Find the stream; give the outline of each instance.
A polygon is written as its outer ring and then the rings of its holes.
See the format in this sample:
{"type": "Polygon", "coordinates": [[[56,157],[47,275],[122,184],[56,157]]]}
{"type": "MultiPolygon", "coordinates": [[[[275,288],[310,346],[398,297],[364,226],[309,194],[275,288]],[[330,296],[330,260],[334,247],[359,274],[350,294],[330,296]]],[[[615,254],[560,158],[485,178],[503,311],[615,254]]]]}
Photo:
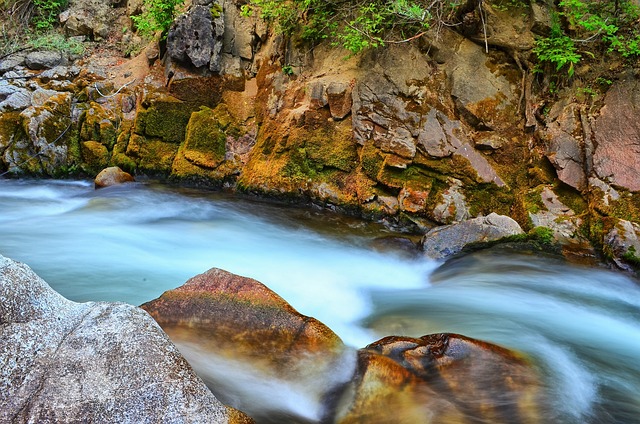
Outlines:
{"type": "Polygon", "coordinates": [[[530,355],[543,373],[557,423],[640,423],[640,284],[628,276],[604,269],[571,265],[551,255],[516,252],[500,247],[475,253],[443,263],[415,256],[393,241],[396,234],[381,225],[311,208],[296,208],[223,193],[183,189],[148,183],[136,183],[94,191],[91,181],[0,180],[0,254],[25,263],[65,297],[75,301],[121,301],[139,305],[213,267],[259,280],[280,295],[301,313],[319,319],[339,335],[345,343],[358,349],[386,335],[418,336],[440,332],[453,332],[495,343],[530,355]]]}

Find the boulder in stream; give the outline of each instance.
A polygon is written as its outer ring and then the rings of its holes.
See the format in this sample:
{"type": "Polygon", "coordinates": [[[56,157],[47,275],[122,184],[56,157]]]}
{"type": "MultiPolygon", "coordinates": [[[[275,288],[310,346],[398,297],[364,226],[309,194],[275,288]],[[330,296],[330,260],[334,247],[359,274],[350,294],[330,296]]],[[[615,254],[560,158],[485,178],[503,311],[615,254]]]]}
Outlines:
{"type": "Polygon", "coordinates": [[[192,278],[179,288],[165,292],[161,297],[141,306],[156,320],[179,347],[185,356],[221,400],[257,418],[263,417],[272,420],[282,414],[283,420],[321,420],[326,412],[325,404],[328,394],[345,384],[351,377],[355,366],[355,353],[344,345],[338,336],[316,319],[302,315],[278,295],[258,281],[214,268],[192,278]]]}
{"type": "Polygon", "coordinates": [[[504,348],[456,334],[431,334],[420,338],[400,337],[386,337],[360,350],[358,356],[358,370],[351,389],[345,392],[351,398],[345,398],[337,412],[337,422],[341,424],[356,423],[384,423],[397,422],[450,424],[470,422],[505,423],[533,423],[542,422],[538,415],[541,396],[539,377],[532,366],[522,357],[504,348]]]}
{"type": "Polygon", "coordinates": [[[97,189],[134,181],[134,177],[129,174],[118,167],[114,166],[103,169],[96,177],[94,181],[95,188],[97,189]]]}
{"type": "Polygon", "coordinates": [[[97,422],[104,423],[209,423],[248,422],[246,416],[221,404],[205,386],[166,335],[144,311],[128,304],[99,302],[77,303],[66,299],[52,289],[26,265],[0,256],[0,364],[0,422],[23,423],[97,422]]]}
{"type": "Polygon", "coordinates": [[[523,231],[517,222],[511,218],[506,216],[491,213],[489,215],[468,220],[455,224],[437,227],[432,229],[423,237],[422,242],[424,252],[426,256],[436,259],[441,259],[459,253],[465,246],[476,243],[495,241],[508,236],[523,234],[523,231]]]}

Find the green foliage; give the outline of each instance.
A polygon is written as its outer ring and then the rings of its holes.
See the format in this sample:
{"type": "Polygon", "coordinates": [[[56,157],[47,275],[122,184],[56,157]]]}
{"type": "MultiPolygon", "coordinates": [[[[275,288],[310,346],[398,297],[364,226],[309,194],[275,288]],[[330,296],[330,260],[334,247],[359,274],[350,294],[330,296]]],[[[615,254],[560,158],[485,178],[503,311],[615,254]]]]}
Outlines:
{"type": "Polygon", "coordinates": [[[136,27],[140,33],[145,36],[151,36],[157,32],[161,32],[164,36],[167,33],[177,13],[178,8],[184,3],[184,0],[144,0],[143,14],[131,17],[136,27]]]}
{"type": "Polygon", "coordinates": [[[637,267],[640,267],[640,257],[638,257],[636,250],[634,246],[630,246],[628,250],[622,255],[622,259],[626,261],[628,263],[632,264],[637,267]]]}
{"type": "Polygon", "coordinates": [[[294,74],[293,67],[290,65],[286,65],[282,66],[282,71],[284,74],[289,76],[294,74]]]}
{"type": "Polygon", "coordinates": [[[250,17],[254,8],[259,10],[261,17],[276,24],[279,32],[288,35],[298,32],[305,41],[313,43],[329,39],[334,46],[341,46],[354,53],[372,47],[378,47],[390,43],[402,42],[419,35],[435,23],[435,16],[449,16],[451,11],[463,2],[459,0],[450,1],[440,0],[431,1],[421,0],[356,0],[349,2],[338,0],[251,0],[250,6],[241,8],[241,15],[250,17]]]}
{"type": "Polygon", "coordinates": [[[34,6],[35,10],[31,20],[31,22],[37,30],[46,30],[51,29],[58,20],[58,15],[68,4],[68,0],[31,0],[34,6]]]}
{"type": "Polygon", "coordinates": [[[58,33],[52,31],[44,33],[32,34],[27,38],[27,45],[32,48],[38,50],[49,50],[58,51],[74,55],[81,55],[84,51],[84,47],[83,43],[74,39],[69,39],[58,33]]]}
{"type": "Polygon", "coordinates": [[[576,48],[572,39],[563,34],[553,34],[550,37],[537,40],[533,51],[541,62],[547,62],[555,67],[555,71],[559,71],[566,66],[568,75],[572,76],[574,72],[574,65],[580,61],[581,57],[576,48]]]}
{"type": "Polygon", "coordinates": [[[569,76],[573,76],[574,66],[585,56],[596,57],[592,51],[601,45],[609,52],[616,52],[626,58],[640,57],[640,30],[636,22],[640,16],[640,7],[631,0],[606,1],[562,0],[558,3],[559,11],[553,15],[554,20],[550,36],[537,40],[533,51],[542,63],[547,63],[554,67],[556,72],[565,68],[569,76]],[[562,28],[560,24],[561,18],[566,24],[566,28],[562,28]]]}

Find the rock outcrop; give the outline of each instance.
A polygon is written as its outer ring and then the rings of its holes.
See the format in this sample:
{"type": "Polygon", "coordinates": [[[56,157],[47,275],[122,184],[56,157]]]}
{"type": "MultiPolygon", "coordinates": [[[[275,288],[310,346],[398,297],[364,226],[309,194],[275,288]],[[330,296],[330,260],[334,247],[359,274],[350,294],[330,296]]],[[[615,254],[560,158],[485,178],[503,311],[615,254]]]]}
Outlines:
{"type": "Polygon", "coordinates": [[[505,237],[521,234],[523,234],[523,231],[516,221],[506,216],[503,216],[493,213],[487,216],[471,219],[455,224],[437,227],[426,233],[422,240],[422,245],[425,255],[431,258],[438,259],[442,259],[460,252],[466,246],[475,243],[481,243],[495,241],[505,237]]]}
{"type": "Polygon", "coordinates": [[[242,414],[228,409],[217,400],[196,375],[177,349],[152,319],[139,308],[120,303],[77,303],[69,301],[55,292],[27,266],[0,256],[0,361],[3,365],[0,371],[0,421],[15,423],[97,422],[106,423],[144,423],[161,422],[184,423],[209,423],[246,422],[242,414]]]}

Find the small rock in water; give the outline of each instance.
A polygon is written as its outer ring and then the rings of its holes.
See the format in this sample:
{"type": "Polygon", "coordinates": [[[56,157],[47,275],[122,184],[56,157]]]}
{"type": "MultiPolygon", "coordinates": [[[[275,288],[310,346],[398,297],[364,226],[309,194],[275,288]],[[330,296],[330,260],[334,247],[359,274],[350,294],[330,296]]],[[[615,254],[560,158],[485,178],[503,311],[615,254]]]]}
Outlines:
{"type": "Polygon", "coordinates": [[[118,167],[116,166],[106,168],[99,173],[96,177],[94,181],[95,188],[97,189],[111,186],[135,181],[134,177],[130,174],[124,171],[118,167]]]}

